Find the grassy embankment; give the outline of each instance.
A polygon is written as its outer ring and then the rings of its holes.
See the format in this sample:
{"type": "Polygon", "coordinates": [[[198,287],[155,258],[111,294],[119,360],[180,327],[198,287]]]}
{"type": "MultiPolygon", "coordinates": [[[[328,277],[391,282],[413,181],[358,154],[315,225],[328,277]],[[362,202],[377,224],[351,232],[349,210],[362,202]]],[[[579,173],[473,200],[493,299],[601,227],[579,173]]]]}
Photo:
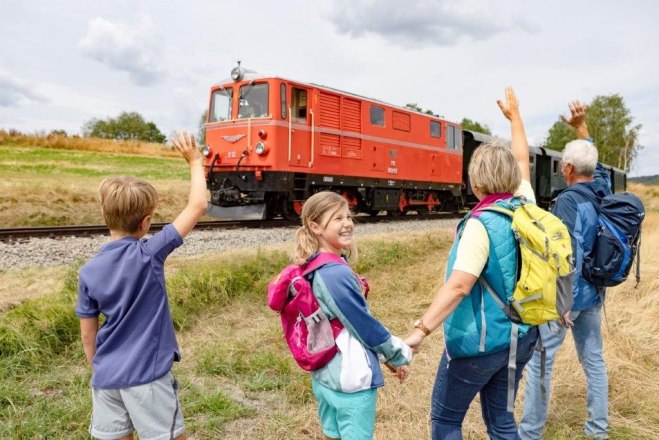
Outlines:
{"type": "Polygon", "coordinates": [[[101,222],[96,195],[99,183],[106,176],[130,174],[148,180],[158,191],[160,198],[159,206],[155,214],[155,221],[164,221],[173,218],[185,203],[189,186],[182,184],[190,175],[187,166],[177,153],[162,145],[57,136],[42,137],[22,135],[11,135],[0,129],[0,173],[3,177],[0,183],[0,227],[64,225],[71,224],[97,224],[101,222]]]}
{"type": "MultiPolygon", "coordinates": [[[[285,348],[276,315],[265,306],[264,289],[269,278],[288,261],[285,251],[263,250],[239,255],[219,254],[202,258],[174,259],[168,266],[168,290],[184,359],[175,371],[182,384],[181,398],[191,436],[196,439],[225,438],[320,438],[308,375],[296,367],[285,348]]],[[[88,375],[78,337],[78,324],[73,312],[76,290],[76,267],[69,270],[60,291],[26,302],[0,316],[0,438],[85,438],[90,408],[88,375]]],[[[659,297],[657,293],[658,252],[649,246],[643,248],[643,283],[634,291],[632,281],[610,291],[607,302],[608,330],[604,330],[605,354],[609,369],[611,394],[610,405],[612,439],[651,439],[659,429],[659,355],[659,297]]],[[[446,230],[431,234],[410,234],[404,237],[361,240],[362,257],[356,269],[368,276],[374,291],[369,300],[374,313],[395,333],[403,335],[429,302],[440,278],[451,236],[446,230]]],[[[390,377],[379,398],[377,433],[378,439],[406,439],[427,438],[427,417],[433,380],[443,343],[440,330],[429,339],[415,360],[409,382],[402,386],[390,377]]],[[[570,439],[579,438],[586,413],[583,377],[570,338],[557,359],[547,438],[570,439]]],[[[468,438],[485,438],[478,402],[474,402],[463,427],[468,438]]],[[[657,214],[649,219],[648,229],[657,230],[657,214]]],[[[658,239],[657,233],[649,232],[646,244],[658,239]]]]}
{"type": "MultiPolygon", "coordinates": [[[[174,258],[168,262],[168,290],[184,359],[174,370],[183,386],[181,398],[189,432],[194,439],[230,438],[296,439],[321,438],[307,374],[295,366],[284,344],[276,315],[265,306],[264,290],[268,279],[288,261],[284,251],[267,249],[236,254],[224,253],[195,258],[174,258]]],[[[15,289],[25,288],[28,278],[38,280],[40,274],[58,280],[44,288],[41,296],[0,313],[0,438],[23,439],[85,439],[90,409],[88,374],[79,340],[78,322],[73,313],[76,291],[76,266],[53,273],[35,269],[3,272],[3,284],[15,280],[15,289]]],[[[613,289],[607,295],[608,330],[604,329],[605,355],[609,370],[612,439],[652,439],[659,430],[659,317],[659,251],[652,245],[659,237],[659,188],[633,185],[631,189],[642,196],[648,210],[642,252],[642,283],[634,290],[632,281],[613,289]]],[[[373,311],[395,334],[404,334],[430,301],[440,281],[452,233],[438,230],[435,234],[411,234],[397,238],[383,237],[360,240],[362,257],[356,269],[368,277],[373,289],[369,301],[373,311]]],[[[430,393],[443,343],[440,330],[427,341],[422,352],[416,357],[408,384],[400,385],[390,378],[378,398],[377,439],[427,439],[430,393]]],[[[586,416],[584,379],[569,337],[556,362],[551,408],[545,439],[581,439],[582,424],[586,416]]],[[[124,156],[116,152],[91,160],[80,159],[80,168],[91,169],[96,165],[131,174],[156,172],[171,162],[139,162],[138,168],[125,170],[135,162],[111,165],[114,156],[124,156]]],[[[99,176],[79,175],[67,170],[59,182],[66,191],[73,191],[87,182],[90,200],[74,209],[98,212],[93,200],[99,176]]],[[[474,402],[464,424],[465,438],[486,439],[478,402],[474,402]]],[[[186,168],[180,159],[169,168],[176,178],[164,177],[175,189],[186,177],[186,168]]],[[[39,157],[40,149],[0,146],[2,173],[10,168],[3,156],[17,150],[39,157]]],[[[78,155],[60,156],[48,174],[49,183],[58,182],[57,171],[78,155]]],[[[33,162],[32,176],[39,176],[43,163],[33,162]]],[[[22,177],[17,173],[12,182],[19,183],[22,177]]],[[[4,187],[1,197],[10,192],[4,187]]]]}

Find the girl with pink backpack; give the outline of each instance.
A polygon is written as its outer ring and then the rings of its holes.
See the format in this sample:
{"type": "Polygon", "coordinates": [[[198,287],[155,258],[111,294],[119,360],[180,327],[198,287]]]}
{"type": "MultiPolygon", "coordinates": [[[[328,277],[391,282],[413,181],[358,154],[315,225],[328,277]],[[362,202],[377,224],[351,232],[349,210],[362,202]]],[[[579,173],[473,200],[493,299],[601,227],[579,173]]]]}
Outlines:
{"type": "MultiPolygon", "coordinates": [[[[318,402],[318,410],[323,432],[329,438],[358,439],[371,439],[374,435],[377,389],[385,384],[379,361],[383,362],[403,382],[408,376],[408,366],[412,359],[412,350],[400,339],[392,334],[370,313],[365,296],[366,282],[355,274],[345,261],[338,261],[336,257],[356,259],[357,251],[353,237],[354,226],[348,203],[341,195],[326,191],[314,194],[304,204],[301,215],[302,225],[296,233],[294,256],[295,263],[310,270],[302,270],[303,275],[310,284],[320,309],[318,316],[314,316],[315,323],[326,320],[334,331],[336,352],[324,365],[315,365],[311,370],[313,392],[318,402]]],[[[269,289],[271,308],[273,300],[271,293],[273,284],[280,283],[287,270],[274,280],[269,289]]],[[[294,296],[297,292],[292,281],[286,289],[287,295],[294,296]]],[[[309,330],[308,338],[312,336],[313,330],[309,330]]],[[[290,348],[291,339],[286,335],[290,348]]],[[[291,347],[294,356],[296,351],[291,347]]]]}

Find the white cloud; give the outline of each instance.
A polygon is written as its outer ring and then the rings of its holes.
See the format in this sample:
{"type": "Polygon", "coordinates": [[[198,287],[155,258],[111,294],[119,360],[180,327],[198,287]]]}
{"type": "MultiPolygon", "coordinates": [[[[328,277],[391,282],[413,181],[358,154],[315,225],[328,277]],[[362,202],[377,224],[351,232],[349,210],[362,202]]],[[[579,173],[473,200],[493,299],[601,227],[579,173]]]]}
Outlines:
{"type": "Polygon", "coordinates": [[[0,107],[15,107],[25,102],[43,102],[47,99],[35,91],[33,85],[27,81],[17,78],[6,70],[0,69],[0,107]]]}
{"type": "Polygon", "coordinates": [[[104,63],[115,69],[127,72],[134,83],[142,86],[153,85],[162,79],[164,72],[159,64],[162,49],[160,33],[150,17],[143,15],[132,23],[111,22],[102,18],[94,18],[89,22],[87,35],[79,42],[79,46],[87,56],[104,63]]]}
{"type": "Polygon", "coordinates": [[[517,27],[530,32],[533,27],[521,19],[506,19],[496,14],[493,9],[482,1],[423,0],[403,3],[396,0],[334,0],[328,8],[327,19],[334,24],[338,32],[357,37],[367,34],[374,34],[394,43],[404,46],[430,45],[435,46],[452,46],[463,40],[486,40],[498,34],[517,27]]]}

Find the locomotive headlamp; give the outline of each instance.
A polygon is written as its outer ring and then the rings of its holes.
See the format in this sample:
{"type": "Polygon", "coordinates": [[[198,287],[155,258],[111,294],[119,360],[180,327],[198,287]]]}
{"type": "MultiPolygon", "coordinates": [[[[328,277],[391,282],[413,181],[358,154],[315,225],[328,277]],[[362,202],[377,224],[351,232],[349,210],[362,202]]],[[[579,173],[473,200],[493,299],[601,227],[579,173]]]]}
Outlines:
{"type": "Polygon", "coordinates": [[[267,148],[264,142],[258,142],[255,146],[255,152],[259,155],[263,155],[267,152],[267,148]]]}
{"type": "Polygon", "coordinates": [[[203,157],[209,157],[211,152],[209,145],[204,145],[204,146],[200,148],[200,151],[203,157]]]}
{"type": "Polygon", "coordinates": [[[231,72],[231,78],[235,81],[239,81],[243,78],[244,72],[244,71],[240,66],[240,61],[238,61],[238,66],[232,69],[231,72]]]}

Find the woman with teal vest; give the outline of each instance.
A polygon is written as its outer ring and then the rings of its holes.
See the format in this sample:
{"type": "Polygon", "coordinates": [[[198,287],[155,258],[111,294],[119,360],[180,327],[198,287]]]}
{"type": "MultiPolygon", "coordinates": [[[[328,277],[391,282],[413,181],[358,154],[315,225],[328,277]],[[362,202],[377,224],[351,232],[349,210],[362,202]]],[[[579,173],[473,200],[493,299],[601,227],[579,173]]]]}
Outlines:
{"type": "Polygon", "coordinates": [[[537,340],[537,327],[521,324],[515,328],[496,302],[485,289],[484,284],[489,284],[504,303],[513,290],[517,280],[517,246],[509,218],[483,209],[491,205],[508,205],[518,203],[519,195],[535,203],[535,197],[530,183],[529,148],[515,92],[510,87],[506,89],[506,102],[497,101],[504,115],[511,122],[512,142],[511,148],[493,143],[480,145],[473,154],[468,169],[470,184],[480,203],[458,224],[456,237],[448,258],[446,279],[423,316],[414,323],[415,328],[406,340],[407,344],[416,349],[433,330],[444,324],[445,349],[440,362],[432,394],[431,409],[432,439],[462,439],[461,427],[468,408],[476,394],[480,394],[482,414],[490,439],[518,439],[513,412],[507,411],[509,372],[514,370],[514,386],[509,393],[514,397],[525,365],[531,357],[537,340]],[[516,354],[509,359],[511,334],[518,331],[516,354]]]}

